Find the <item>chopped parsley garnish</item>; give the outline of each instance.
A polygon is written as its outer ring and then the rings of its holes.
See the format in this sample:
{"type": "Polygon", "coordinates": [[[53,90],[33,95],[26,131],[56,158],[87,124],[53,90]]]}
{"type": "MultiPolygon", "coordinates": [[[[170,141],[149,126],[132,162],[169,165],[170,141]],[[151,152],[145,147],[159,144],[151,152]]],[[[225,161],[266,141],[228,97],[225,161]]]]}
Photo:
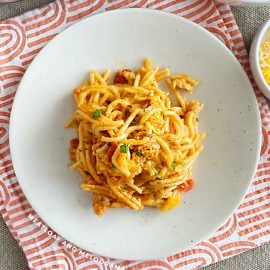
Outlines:
{"type": "Polygon", "coordinates": [[[174,162],[173,161],[172,166],[172,167],[175,172],[176,167],[176,163],[174,162]]]}
{"type": "Polygon", "coordinates": [[[122,185],[121,186],[121,190],[123,193],[126,189],[126,185],[124,184],[122,185]]]}
{"type": "Polygon", "coordinates": [[[92,117],[95,119],[99,118],[102,114],[102,109],[98,109],[96,110],[92,113],[92,117]]]}
{"type": "Polygon", "coordinates": [[[152,165],[152,169],[155,174],[158,174],[158,172],[156,168],[152,165]]]}
{"type": "Polygon", "coordinates": [[[127,153],[128,151],[128,146],[126,144],[122,144],[121,146],[120,144],[120,152],[123,153],[127,153]]]}
{"type": "Polygon", "coordinates": [[[117,167],[112,163],[112,167],[113,169],[117,167]]]}
{"type": "Polygon", "coordinates": [[[143,157],[145,155],[141,152],[136,152],[136,155],[139,157],[143,157]]]}

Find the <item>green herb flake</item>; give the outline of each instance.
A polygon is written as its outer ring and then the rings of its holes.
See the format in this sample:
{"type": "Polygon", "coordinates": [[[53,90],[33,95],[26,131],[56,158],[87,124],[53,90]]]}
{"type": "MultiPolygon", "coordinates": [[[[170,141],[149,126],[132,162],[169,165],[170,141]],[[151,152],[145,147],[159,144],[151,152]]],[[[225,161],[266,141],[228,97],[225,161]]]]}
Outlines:
{"type": "Polygon", "coordinates": [[[123,153],[127,153],[128,151],[128,146],[126,144],[122,144],[120,147],[120,152],[123,153]]]}
{"type": "Polygon", "coordinates": [[[158,170],[152,165],[152,169],[155,174],[158,174],[158,170]]]}
{"type": "Polygon", "coordinates": [[[92,113],[92,117],[95,119],[99,119],[97,118],[101,117],[102,113],[102,109],[98,109],[96,110],[92,113]]]}
{"type": "Polygon", "coordinates": [[[143,157],[145,155],[141,152],[136,152],[136,155],[139,157],[143,157]]]}
{"type": "Polygon", "coordinates": [[[176,166],[177,166],[175,162],[173,162],[172,165],[173,170],[175,171],[176,170],[176,166]]]}
{"type": "Polygon", "coordinates": [[[121,190],[123,193],[126,189],[126,185],[124,184],[122,185],[121,186],[121,190]]]}
{"type": "Polygon", "coordinates": [[[117,167],[113,164],[112,163],[112,168],[115,169],[117,167]]]}

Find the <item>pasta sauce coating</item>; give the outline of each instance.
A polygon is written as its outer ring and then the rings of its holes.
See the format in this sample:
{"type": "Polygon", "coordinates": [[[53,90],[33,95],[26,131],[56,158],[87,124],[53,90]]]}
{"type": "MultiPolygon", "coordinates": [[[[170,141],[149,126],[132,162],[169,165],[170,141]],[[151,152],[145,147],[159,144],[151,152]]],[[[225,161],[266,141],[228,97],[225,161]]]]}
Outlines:
{"type": "Polygon", "coordinates": [[[195,100],[188,101],[181,95],[180,91],[192,92],[199,82],[188,75],[182,74],[171,76],[168,68],[153,67],[150,59],[146,58],[143,65],[136,71],[127,69],[117,71],[113,79],[109,70],[101,74],[96,71],[90,71],[89,80],[85,81],[73,91],[76,108],[75,112],[65,127],[73,127],[77,133],[77,137],[71,140],[70,147],[71,169],[75,169],[83,176],[82,190],[93,193],[93,208],[96,214],[100,216],[109,208],[115,208],[128,207],[134,210],[140,210],[147,206],[156,207],[164,211],[170,210],[179,204],[182,192],[187,192],[195,187],[195,183],[191,174],[191,165],[204,147],[200,144],[206,134],[198,132],[198,115],[204,105],[195,100]],[[165,81],[170,92],[175,95],[178,102],[178,106],[173,106],[169,97],[169,92],[160,90],[159,81],[165,81]]]}

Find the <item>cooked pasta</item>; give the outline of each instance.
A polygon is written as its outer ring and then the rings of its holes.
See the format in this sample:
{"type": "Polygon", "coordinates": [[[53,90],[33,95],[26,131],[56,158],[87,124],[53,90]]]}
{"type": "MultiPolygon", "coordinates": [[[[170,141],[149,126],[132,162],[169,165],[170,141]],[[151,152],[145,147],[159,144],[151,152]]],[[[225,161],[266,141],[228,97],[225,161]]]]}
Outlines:
{"type": "Polygon", "coordinates": [[[111,72],[108,70],[101,74],[96,71],[91,71],[88,79],[73,91],[76,107],[75,113],[65,126],[75,128],[78,136],[71,140],[70,147],[71,169],[75,169],[83,176],[82,190],[93,193],[93,207],[96,215],[102,215],[107,208],[128,207],[135,210],[140,210],[147,206],[153,206],[165,211],[173,208],[180,203],[181,193],[193,188],[194,182],[191,178],[191,165],[203,148],[201,142],[206,134],[198,132],[198,115],[204,105],[195,100],[187,101],[178,91],[183,90],[191,93],[198,82],[187,75],[170,76],[170,69],[154,67],[148,57],[138,71],[124,70],[116,72],[112,83],[111,72]],[[169,92],[161,91],[158,83],[162,80],[166,81],[169,89],[175,95],[179,105],[173,106],[169,97],[169,92]]]}

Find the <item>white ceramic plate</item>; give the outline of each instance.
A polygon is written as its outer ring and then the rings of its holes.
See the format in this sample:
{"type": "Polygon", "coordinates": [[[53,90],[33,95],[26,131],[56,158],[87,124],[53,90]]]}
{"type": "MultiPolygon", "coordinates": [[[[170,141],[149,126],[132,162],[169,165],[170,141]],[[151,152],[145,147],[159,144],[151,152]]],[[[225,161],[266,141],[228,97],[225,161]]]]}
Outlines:
{"type": "Polygon", "coordinates": [[[215,37],[200,27],[186,20],[170,14],[148,10],[130,9],[110,12],[89,17],[60,34],[41,51],[28,69],[20,85],[13,107],[10,128],[11,150],[15,170],[21,186],[30,203],[45,222],[64,238],[87,250],[110,257],[129,259],[150,259],[172,254],[189,247],[213,233],[226,219],[238,204],[246,191],[254,173],[258,159],[260,140],[260,119],[256,100],[248,78],[237,61],[228,49],[215,37]],[[208,133],[204,143],[205,149],[194,165],[193,175],[198,184],[194,190],[184,195],[182,204],[172,211],[164,213],[156,209],[147,208],[139,212],[123,209],[110,210],[101,218],[93,214],[90,194],[82,192],[79,187],[81,180],[77,173],[69,170],[69,158],[68,151],[69,141],[74,135],[73,131],[64,129],[64,124],[74,112],[72,90],[86,77],[89,70],[94,68],[98,70],[138,67],[146,56],[152,57],[153,63],[161,67],[168,66],[173,73],[181,72],[190,74],[202,82],[191,98],[195,98],[206,104],[200,118],[200,129],[208,133]]]}

